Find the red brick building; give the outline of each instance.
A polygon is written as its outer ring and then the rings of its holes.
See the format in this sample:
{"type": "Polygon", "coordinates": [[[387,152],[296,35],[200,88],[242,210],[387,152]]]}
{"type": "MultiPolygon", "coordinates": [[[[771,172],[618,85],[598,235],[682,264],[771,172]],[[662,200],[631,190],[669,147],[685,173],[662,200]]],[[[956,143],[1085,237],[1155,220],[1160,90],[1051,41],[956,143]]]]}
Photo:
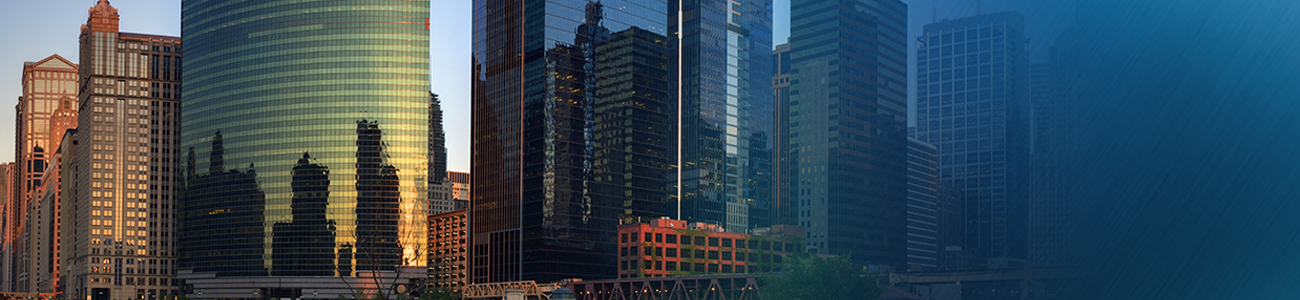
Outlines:
{"type": "Polygon", "coordinates": [[[449,290],[458,291],[467,284],[467,271],[466,210],[463,209],[429,216],[428,223],[429,228],[428,249],[428,274],[430,281],[429,290],[449,290]]]}
{"type": "Polygon", "coordinates": [[[778,271],[785,257],[793,253],[804,251],[801,227],[786,227],[761,231],[778,234],[760,235],[726,232],[718,225],[667,219],[659,219],[646,223],[623,225],[618,228],[619,278],[681,276],[695,275],[761,273],[778,271]]]}

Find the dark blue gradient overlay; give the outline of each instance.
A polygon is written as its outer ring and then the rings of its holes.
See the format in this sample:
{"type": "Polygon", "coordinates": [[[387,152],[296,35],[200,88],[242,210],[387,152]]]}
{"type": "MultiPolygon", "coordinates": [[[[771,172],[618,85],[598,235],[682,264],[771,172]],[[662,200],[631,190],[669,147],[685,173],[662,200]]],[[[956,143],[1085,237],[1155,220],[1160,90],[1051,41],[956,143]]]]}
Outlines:
{"type": "Polygon", "coordinates": [[[1289,0],[1090,0],[1077,3],[1077,49],[1079,72],[1073,90],[1081,101],[1075,114],[1080,129],[1079,151],[1072,153],[1081,166],[1078,192],[1083,203],[1068,222],[1073,229],[1072,247],[1085,277],[1069,296],[1076,299],[1300,299],[1300,175],[1300,2],[1289,0]]]}

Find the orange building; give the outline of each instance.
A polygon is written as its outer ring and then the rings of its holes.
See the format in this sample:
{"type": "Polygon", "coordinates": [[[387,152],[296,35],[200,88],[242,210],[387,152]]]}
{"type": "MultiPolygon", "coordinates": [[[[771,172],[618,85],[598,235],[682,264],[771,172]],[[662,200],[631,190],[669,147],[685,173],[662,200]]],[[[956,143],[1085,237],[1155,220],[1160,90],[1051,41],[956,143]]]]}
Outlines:
{"type": "Polygon", "coordinates": [[[778,271],[785,257],[793,253],[804,251],[801,227],[791,226],[760,230],[776,234],[763,235],[726,232],[718,225],[667,219],[658,219],[647,223],[640,223],[619,226],[618,249],[619,262],[618,273],[620,278],[646,277],[685,276],[691,275],[761,273],[778,271]]]}
{"type": "Polygon", "coordinates": [[[427,290],[449,290],[458,291],[467,284],[467,248],[466,231],[467,225],[466,210],[463,209],[429,216],[428,223],[429,238],[428,243],[428,275],[431,282],[427,290]]]}

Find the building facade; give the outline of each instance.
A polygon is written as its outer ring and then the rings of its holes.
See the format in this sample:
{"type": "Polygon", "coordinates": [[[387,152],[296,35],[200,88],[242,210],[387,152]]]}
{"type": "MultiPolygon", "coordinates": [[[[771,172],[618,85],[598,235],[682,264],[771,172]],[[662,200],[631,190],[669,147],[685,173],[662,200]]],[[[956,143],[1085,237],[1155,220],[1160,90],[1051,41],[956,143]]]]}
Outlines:
{"type": "Polygon", "coordinates": [[[64,178],[65,183],[75,182],[75,200],[65,203],[64,210],[75,216],[76,221],[70,229],[72,238],[65,251],[71,251],[67,294],[79,299],[135,299],[177,294],[178,284],[174,275],[176,224],[175,207],[177,192],[173,166],[178,162],[176,143],[179,133],[180,38],[119,32],[119,12],[102,0],[89,10],[89,17],[80,34],[80,86],[76,158],[66,158],[77,162],[72,178],[64,178]]]}
{"type": "Polygon", "coordinates": [[[447,149],[445,145],[445,136],[442,124],[442,111],[438,95],[430,93],[429,110],[429,122],[428,137],[429,141],[428,152],[428,182],[427,186],[428,196],[428,215],[439,214],[456,210],[454,195],[454,183],[448,180],[446,168],[447,162],[447,149]]]}
{"type": "Polygon", "coordinates": [[[618,238],[619,252],[619,278],[688,276],[697,275],[760,273],[780,271],[784,259],[791,254],[804,251],[802,240],[802,229],[795,226],[777,226],[774,233],[771,227],[765,230],[768,235],[751,234],[727,232],[719,225],[668,219],[658,219],[643,223],[620,225],[618,238]]]}
{"type": "Polygon", "coordinates": [[[0,200],[3,200],[3,210],[0,215],[0,252],[0,273],[0,291],[16,291],[16,273],[18,269],[15,257],[19,227],[18,220],[20,204],[18,200],[19,187],[17,164],[13,162],[0,163],[0,200]]]}
{"type": "Polygon", "coordinates": [[[963,214],[966,223],[963,248],[990,259],[989,268],[1016,267],[1026,259],[1028,199],[1026,179],[1029,169],[1030,137],[1028,116],[1030,91],[1029,58],[1022,15],[1015,12],[1003,12],[926,24],[917,55],[917,114],[916,139],[938,147],[940,181],[963,191],[963,214]]]}
{"type": "Polygon", "coordinates": [[[798,216],[799,206],[791,192],[793,186],[790,181],[798,173],[792,173],[793,160],[788,146],[791,135],[789,110],[790,104],[790,43],[775,46],[773,53],[773,58],[774,75],[772,80],[774,101],[773,114],[775,126],[776,148],[774,152],[773,163],[773,177],[774,183],[772,200],[772,224],[798,224],[798,216]]]}
{"type": "Polygon", "coordinates": [[[455,201],[461,201],[468,202],[471,198],[471,190],[470,173],[451,171],[447,171],[446,175],[447,181],[452,182],[452,199],[455,201]]]}
{"type": "Polygon", "coordinates": [[[733,233],[769,225],[773,188],[772,169],[776,138],[773,132],[772,62],[772,2],[768,0],[738,0],[734,1],[668,1],[668,42],[670,54],[669,73],[676,100],[676,137],[669,146],[677,153],[670,176],[673,194],[666,212],[674,219],[720,224],[733,233]]]}
{"type": "MultiPolygon", "coordinates": [[[[618,209],[631,196],[603,197],[595,192],[596,160],[596,104],[599,97],[630,97],[625,94],[603,94],[601,79],[644,75],[629,73],[638,68],[618,69],[599,64],[612,53],[601,52],[627,48],[608,44],[615,34],[637,29],[645,32],[636,39],[645,40],[648,35],[667,36],[665,0],[623,1],[552,0],[539,2],[509,1],[474,1],[473,99],[472,196],[470,211],[471,283],[529,280],[548,282],[566,278],[610,278],[615,276],[618,209]]],[[[635,43],[624,46],[656,47],[656,43],[635,43]]]]}
{"type": "Polygon", "coordinates": [[[429,228],[429,251],[428,276],[431,281],[428,285],[428,290],[438,290],[459,291],[468,283],[467,210],[458,210],[429,216],[428,224],[429,228]]]}
{"type": "Polygon", "coordinates": [[[40,214],[49,212],[40,210],[49,207],[41,205],[48,179],[45,174],[53,163],[55,153],[65,131],[76,126],[78,65],[56,54],[38,61],[24,63],[22,74],[22,94],[17,105],[16,118],[17,155],[16,160],[21,181],[14,218],[15,242],[22,243],[22,247],[15,247],[14,258],[20,261],[15,270],[15,290],[29,292],[52,292],[58,282],[53,276],[55,263],[49,254],[52,244],[42,233],[51,230],[50,220],[40,214]]]}
{"type": "Polygon", "coordinates": [[[944,249],[939,242],[940,230],[939,212],[940,190],[939,192],[937,150],[934,146],[909,138],[908,160],[907,238],[907,263],[909,271],[932,271],[938,268],[940,251],[944,249]]]}
{"type": "Polygon", "coordinates": [[[789,140],[786,146],[791,160],[790,194],[799,205],[798,224],[807,228],[807,244],[824,254],[851,254],[857,262],[903,269],[906,265],[907,137],[907,77],[906,4],[896,0],[865,0],[861,1],[792,1],[790,60],[789,140]]]}
{"type": "Polygon", "coordinates": [[[391,278],[400,287],[426,275],[430,99],[428,80],[429,1],[376,0],[365,3],[276,1],[239,2],[215,1],[182,2],[181,26],[185,41],[183,150],[185,194],[178,206],[182,221],[177,272],[186,285],[188,298],[242,298],[248,295],[277,298],[334,298],[355,293],[373,294],[392,285],[375,286],[372,276],[391,278]]]}

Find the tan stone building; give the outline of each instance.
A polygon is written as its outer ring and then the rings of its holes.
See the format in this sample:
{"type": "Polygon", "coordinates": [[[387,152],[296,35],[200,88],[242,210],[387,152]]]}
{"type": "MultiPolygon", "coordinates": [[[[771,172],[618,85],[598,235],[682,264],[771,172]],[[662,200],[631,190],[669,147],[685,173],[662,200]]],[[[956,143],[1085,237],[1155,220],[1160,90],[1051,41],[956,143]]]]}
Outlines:
{"type": "Polygon", "coordinates": [[[64,246],[70,253],[65,295],[72,299],[114,300],[137,299],[158,299],[178,292],[175,276],[176,172],[179,111],[181,38],[118,32],[119,12],[104,0],[100,0],[90,11],[87,22],[82,28],[80,36],[81,88],[77,141],[75,181],[75,200],[64,204],[63,211],[75,217],[75,233],[64,246]]]}

